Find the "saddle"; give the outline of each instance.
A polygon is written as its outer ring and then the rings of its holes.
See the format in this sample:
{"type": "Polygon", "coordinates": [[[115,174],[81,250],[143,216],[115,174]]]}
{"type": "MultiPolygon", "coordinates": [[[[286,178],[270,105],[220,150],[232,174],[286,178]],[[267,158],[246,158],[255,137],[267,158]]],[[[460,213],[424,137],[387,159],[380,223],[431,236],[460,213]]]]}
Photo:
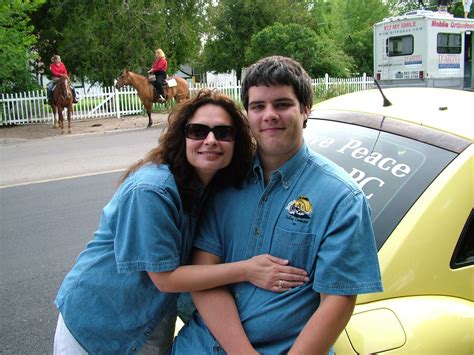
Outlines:
{"type": "Polygon", "coordinates": [[[176,87],[177,85],[176,79],[168,77],[166,80],[164,85],[167,85],[169,87],[176,87]]]}

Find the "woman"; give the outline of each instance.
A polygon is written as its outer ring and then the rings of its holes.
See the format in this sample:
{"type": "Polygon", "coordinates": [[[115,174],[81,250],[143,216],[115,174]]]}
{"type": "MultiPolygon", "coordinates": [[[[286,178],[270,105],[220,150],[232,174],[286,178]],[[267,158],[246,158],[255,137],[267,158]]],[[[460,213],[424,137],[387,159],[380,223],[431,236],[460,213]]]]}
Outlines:
{"type": "Polygon", "coordinates": [[[166,72],[167,68],[167,62],[166,57],[162,49],[158,48],[155,52],[156,59],[152,67],[147,73],[154,73],[156,79],[154,83],[155,87],[157,91],[159,100],[162,102],[166,101],[163,88],[163,84],[165,81],[167,76],[166,72]]]}
{"type": "Polygon", "coordinates": [[[295,286],[300,285],[307,279],[304,271],[283,265],[286,261],[264,254],[246,261],[210,266],[187,266],[198,214],[207,188],[217,189],[230,184],[238,186],[246,174],[252,159],[253,145],[245,118],[237,106],[228,97],[213,91],[203,90],[196,97],[178,106],[170,113],[168,130],[161,136],[159,146],[148,153],[145,158],[128,169],[121,181],[121,185],[102,213],[98,229],[61,286],[55,302],[60,312],[55,338],[54,354],[119,353],[137,352],[152,337],[161,354],[170,345],[174,331],[177,292],[207,289],[230,283],[248,281],[268,290],[283,278],[295,286]]]}
{"type": "MultiPolygon", "coordinates": [[[[58,81],[61,75],[66,75],[69,79],[69,75],[67,70],[59,55],[54,55],[51,59],[50,69],[51,75],[52,73],[53,80],[48,83],[47,90],[48,102],[51,103],[52,101],[52,92],[54,84],[58,81]]],[[[75,89],[70,82],[71,89],[73,94],[73,102],[76,103],[78,102],[76,93],[75,89]]]]}

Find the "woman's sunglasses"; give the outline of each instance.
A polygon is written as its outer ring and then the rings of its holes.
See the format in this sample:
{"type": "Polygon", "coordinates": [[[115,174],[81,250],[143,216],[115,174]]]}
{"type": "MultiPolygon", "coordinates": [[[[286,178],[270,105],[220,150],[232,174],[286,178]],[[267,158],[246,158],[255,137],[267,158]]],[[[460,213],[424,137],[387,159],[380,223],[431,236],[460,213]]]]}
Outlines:
{"type": "Polygon", "coordinates": [[[190,139],[197,140],[204,140],[208,136],[209,132],[213,132],[216,139],[222,141],[234,141],[235,137],[235,131],[234,127],[225,125],[216,126],[212,128],[206,125],[201,124],[197,124],[189,123],[191,124],[186,124],[185,129],[185,136],[190,139]]]}

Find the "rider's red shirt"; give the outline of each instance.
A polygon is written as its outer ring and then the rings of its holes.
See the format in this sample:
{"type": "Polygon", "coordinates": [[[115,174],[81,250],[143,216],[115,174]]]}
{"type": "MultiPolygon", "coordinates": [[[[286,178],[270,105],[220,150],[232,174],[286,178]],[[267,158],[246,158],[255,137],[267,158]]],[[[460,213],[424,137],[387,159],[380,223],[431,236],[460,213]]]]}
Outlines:
{"type": "Polygon", "coordinates": [[[166,59],[162,57],[163,58],[158,58],[154,63],[152,67],[152,71],[154,72],[161,71],[166,71],[167,69],[167,63],[166,59]]]}
{"type": "Polygon", "coordinates": [[[68,73],[64,63],[60,62],[61,63],[52,63],[50,66],[50,70],[53,76],[53,77],[58,78],[60,77],[60,75],[64,74],[68,77],[68,73]]]}

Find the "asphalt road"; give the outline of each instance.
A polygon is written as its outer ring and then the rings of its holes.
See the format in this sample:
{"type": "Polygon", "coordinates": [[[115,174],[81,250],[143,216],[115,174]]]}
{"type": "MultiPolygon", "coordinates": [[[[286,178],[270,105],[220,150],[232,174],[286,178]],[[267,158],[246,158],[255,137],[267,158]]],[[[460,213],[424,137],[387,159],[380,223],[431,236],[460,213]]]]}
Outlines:
{"type": "Polygon", "coordinates": [[[0,177],[0,354],[51,354],[55,327],[58,313],[53,303],[59,285],[96,229],[101,210],[113,194],[118,179],[124,168],[141,157],[156,144],[160,130],[148,129],[103,135],[71,136],[18,143],[0,146],[1,170],[0,177]]]}
{"type": "Polygon", "coordinates": [[[135,161],[139,159],[147,152],[157,144],[161,128],[157,127],[147,129],[131,130],[111,133],[56,136],[42,139],[16,142],[0,145],[0,160],[2,169],[0,175],[0,187],[53,179],[112,171],[125,168],[135,161]]]}

